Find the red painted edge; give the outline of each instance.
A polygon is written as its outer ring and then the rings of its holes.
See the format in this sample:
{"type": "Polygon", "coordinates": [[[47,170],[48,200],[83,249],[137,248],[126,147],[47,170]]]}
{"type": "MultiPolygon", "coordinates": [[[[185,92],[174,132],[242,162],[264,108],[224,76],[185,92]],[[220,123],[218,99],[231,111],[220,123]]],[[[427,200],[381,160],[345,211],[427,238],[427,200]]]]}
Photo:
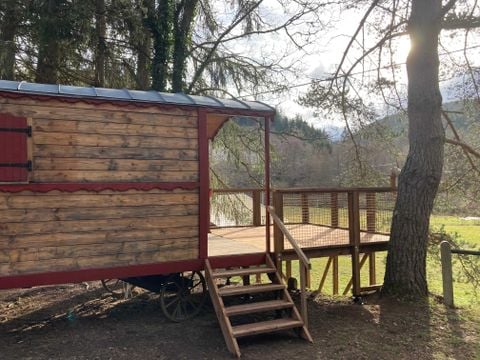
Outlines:
{"type": "Polygon", "coordinates": [[[29,191],[43,193],[55,190],[64,192],[89,191],[99,192],[106,190],[120,191],[137,190],[141,190],[146,191],[154,189],[167,190],[181,189],[188,190],[192,190],[199,187],[199,182],[179,182],[157,183],[133,182],[125,182],[123,183],[39,183],[17,184],[0,184],[0,192],[14,193],[24,191],[29,191]]]}
{"type": "Polygon", "coordinates": [[[12,276],[4,277],[0,277],[0,289],[7,289],[47,285],[70,283],[98,280],[109,278],[121,278],[150,275],[163,274],[203,269],[204,262],[198,259],[153,264],[136,265],[120,267],[104,268],[75,270],[75,271],[52,272],[12,276]]]}
{"type": "MultiPolygon", "coordinates": [[[[204,259],[192,259],[179,261],[151,264],[135,265],[119,267],[88,269],[69,271],[40,273],[0,277],[0,289],[4,289],[23,288],[37,286],[84,282],[112,278],[125,278],[130,277],[173,273],[178,272],[197,270],[198,271],[203,270],[204,266],[204,259]]],[[[234,255],[212,257],[209,259],[213,267],[245,266],[261,264],[265,262],[266,253],[254,253],[256,254],[234,255]]]]}
{"type": "MultiPolygon", "coordinates": [[[[264,154],[265,160],[265,185],[264,183],[265,191],[265,205],[267,209],[270,205],[270,144],[270,122],[274,119],[270,117],[264,117],[265,125],[265,156],[264,154]]],[[[271,252],[270,239],[271,235],[270,224],[270,218],[268,210],[266,213],[266,219],[265,223],[266,229],[266,252],[269,253],[271,252]]]]}
{"type": "Polygon", "coordinates": [[[237,115],[254,116],[262,117],[275,112],[273,111],[264,111],[244,109],[227,109],[219,107],[212,107],[189,104],[172,104],[135,101],[125,101],[114,99],[107,99],[85,98],[66,95],[27,94],[23,93],[17,93],[6,91],[0,91],[0,96],[13,99],[23,98],[27,98],[40,101],[58,101],[66,103],[84,103],[92,105],[113,104],[117,106],[135,108],[157,107],[158,108],[181,108],[192,111],[200,109],[213,113],[237,115]]]}
{"type": "Polygon", "coordinates": [[[206,259],[208,256],[208,236],[210,216],[209,214],[210,210],[209,187],[209,159],[207,125],[207,117],[206,112],[202,109],[198,109],[198,135],[199,157],[199,187],[200,185],[199,194],[199,259],[206,259]]]}

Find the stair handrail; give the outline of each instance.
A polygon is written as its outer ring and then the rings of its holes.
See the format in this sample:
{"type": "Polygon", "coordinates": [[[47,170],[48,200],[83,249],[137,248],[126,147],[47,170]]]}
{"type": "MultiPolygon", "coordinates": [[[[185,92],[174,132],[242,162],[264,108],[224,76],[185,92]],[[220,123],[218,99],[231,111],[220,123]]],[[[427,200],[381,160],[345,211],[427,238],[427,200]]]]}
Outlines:
{"type": "Polygon", "coordinates": [[[297,242],[290,233],[276,213],[273,206],[268,206],[267,210],[274,222],[282,232],[289,242],[297,255],[299,260],[300,286],[300,290],[301,306],[300,313],[305,327],[308,328],[307,298],[306,297],[306,283],[307,273],[311,268],[311,263],[309,259],[305,254],[297,242]]]}
{"type": "Polygon", "coordinates": [[[298,243],[293,237],[285,226],[282,221],[275,212],[274,206],[269,206],[268,211],[276,224],[280,229],[291,245],[297,255],[299,259],[308,270],[312,269],[311,268],[311,263],[309,259],[301,248],[298,243]]]}

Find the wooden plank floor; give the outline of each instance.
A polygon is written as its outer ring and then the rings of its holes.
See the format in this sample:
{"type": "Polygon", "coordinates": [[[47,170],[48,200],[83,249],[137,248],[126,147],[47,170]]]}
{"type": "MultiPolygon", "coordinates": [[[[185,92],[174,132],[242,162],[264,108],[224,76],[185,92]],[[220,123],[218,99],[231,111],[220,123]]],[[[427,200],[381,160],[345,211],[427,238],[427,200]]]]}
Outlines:
{"type": "MultiPolygon", "coordinates": [[[[265,247],[266,229],[264,225],[259,227],[235,227],[215,228],[211,229],[209,236],[209,256],[215,256],[241,254],[256,253],[265,251],[265,247]]],[[[327,227],[308,224],[285,225],[292,235],[299,243],[302,248],[331,248],[337,246],[344,246],[349,244],[349,230],[331,228],[327,227]]],[[[365,233],[361,233],[361,243],[369,243],[384,242],[390,240],[388,235],[365,233]]],[[[291,249],[290,243],[285,243],[285,249],[291,249]]],[[[271,241],[273,242],[273,226],[271,232],[271,241]]],[[[272,249],[274,244],[271,244],[272,249]]]]}

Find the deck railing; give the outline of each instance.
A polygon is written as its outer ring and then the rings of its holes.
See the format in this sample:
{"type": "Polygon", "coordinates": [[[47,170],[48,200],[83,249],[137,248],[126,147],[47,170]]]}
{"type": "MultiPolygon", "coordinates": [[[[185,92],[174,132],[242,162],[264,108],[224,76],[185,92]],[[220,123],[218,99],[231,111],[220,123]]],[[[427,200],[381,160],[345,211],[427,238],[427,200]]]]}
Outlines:
{"type": "MultiPolygon", "coordinates": [[[[334,245],[351,245],[357,243],[380,241],[385,235],[389,235],[396,193],[392,188],[359,188],[357,189],[278,189],[273,192],[273,205],[277,214],[295,238],[303,248],[334,245]],[[309,226],[296,226],[294,225],[311,225],[309,226]]],[[[275,248],[279,251],[283,251],[286,245],[280,232],[276,232],[275,248]]]]}
{"type": "MultiPolygon", "coordinates": [[[[302,249],[310,256],[317,256],[320,251],[324,257],[328,249],[332,248],[332,253],[327,263],[319,288],[321,290],[330,267],[333,266],[333,293],[338,294],[339,275],[338,268],[338,259],[339,249],[344,248],[343,255],[351,255],[352,263],[352,276],[343,292],[344,296],[352,289],[353,295],[359,295],[363,291],[372,290],[381,286],[377,283],[375,253],[376,249],[381,249],[389,239],[390,227],[396,195],[395,189],[389,188],[324,189],[278,189],[273,192],[273,205],[277,215],[302,249]],[[360,271],[368,259],[369,269],[369,286],[361,287],[360,271]],[[363,255],[360,259],[361,248],[363,255]]],[[[283,232],[274,224],[274,244],[273,249],[276,254],[283,254],[286,261],[286,277],[291,275],[291,263],[287,260],[293,257],[287,254],[293,252],[290,243],[286,241],[283,232]]],[[[307,287],[310,287],[310,276],[307,276],[307,287]]]]}
{"type": "MultiPolygon", "coordinates": [[[[326,256],[330,257],[320,283],[320,291],[331,266],[333,273],[333,293],[338,294],[339,273],[338,268],[338,255],[352,255],[352,276],[343,293],[347,293],[353,288],[353,295],[377,288],[375,252],[385,250],[387,241],[389,240],[390,228],[397,191],[392,187],[378,187],[376,188],[330,188],[276,189],[272,191],[270,199],[273,204],[273,211],[300,249],[310,257],[326,256]],[[369,268],[369,286],[360,287],[360,271],[366,263],[369,268]]],[[[211,204],[211,222],[217,226],[257,226],[264,225],[267,211],[263,205],[264,191],[259,189],[224,189],[212,191],[211,204]]],[[[298,259],[295,248],[277,222],[273,222],[273,253],[286,261],[286,277],[291,274],[291,260],[298,259]]],[[[310,289],[310,276],[306,277],[306,286],[310,289]]]]}

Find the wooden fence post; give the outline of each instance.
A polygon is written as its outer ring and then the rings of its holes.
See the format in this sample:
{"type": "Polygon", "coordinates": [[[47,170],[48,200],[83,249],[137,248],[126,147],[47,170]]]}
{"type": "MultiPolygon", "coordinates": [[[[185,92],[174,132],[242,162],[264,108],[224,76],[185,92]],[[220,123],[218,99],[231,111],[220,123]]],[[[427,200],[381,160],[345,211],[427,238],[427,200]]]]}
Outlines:
{"type": "MultiPolygon", "coordinates": [[[[278,269],[282,269],[281,253],[283,252],[284,248],[284,237],[283,233],[276,223],[275,221],[273,226],[274,234],[274,252],[276,261],[276,265],[278,269]]],[[[284,220],[283,211],[283,194],[280,192],[273,192],[273,205],[275,212],[282,222],[284,220]]]]}
{"type": "Polygon", "coordinates": [[[303,224],[307,224],[310,222],[309,217],[309,207],[308,194],[306,193],[302,193],[301,196],[301,206],[302,216],[301,214],[302,222],[303,224]]]}
{"type": "Polygon", "coordinates": [[[371,252],[369,256],[369,283],[372,287],[372,285],[376,285],[376,254],[375,252],[371,252]]]}
{"type": "Polygon", "coordinates": [[[332,281],[333,291],[333,295],[338,295],[339,291],[339,261],[338,256],[334,256],[333,258],[333,262],[332,281]]]}
{"type": "Polygon", "coordinates": [[[443,293],[444,301],[445,305],[452,307],[454,306],[453,284],[452,269],[452,265],[451,246],[448,241],[442,241],[440,246],[441,254],[442,273],[443,289],[443,293]]]}
{"type": "Polygon", "coordinates": [[[331,226],[334,228],[338,228],[339,224],[339,219],[338,200],[338,193],[334,192],[330,194],[331,198],[331,226]]]}
{"type": "Polygon", "coordinates": [[[367,192],[366,195],[366,208],[367,206],[366,212],[367,232],[372,233],[376,232],[376,193],[371,192],[367,192]]]}
{"type": "Polygon", "coordinates": [[[353,296],[360,296],[361,289],[360,278],[360,219],[359,196],[359,191],[352,191],[348,193],[349,219],[349,236],[351,249],[352,267],[352,280],[353,288],[352,290],[353,296]]]}
{"type": "Polygon", "coordinates": [[[261,226],[261,191],[259,190],[253,190],[252,196],[253,206],[253,226],[261,226]]]}

